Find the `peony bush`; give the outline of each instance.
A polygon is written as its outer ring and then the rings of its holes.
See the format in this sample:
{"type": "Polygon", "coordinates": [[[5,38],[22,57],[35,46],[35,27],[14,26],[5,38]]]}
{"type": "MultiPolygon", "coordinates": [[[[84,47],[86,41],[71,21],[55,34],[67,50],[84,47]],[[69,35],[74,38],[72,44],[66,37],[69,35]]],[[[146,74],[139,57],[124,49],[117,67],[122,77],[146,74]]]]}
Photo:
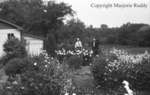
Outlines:
{"type": "MultiPolygon", "coordinates": [[[[23,68],[24,67],[20,68],[23,69],[22,72],[18,73],[15,72],[18,72],[13,70],[15,69],[11,69],[14,71],[13,76],[10,76],[9,74],[9,78],[1,90],[2,95],[59,95],[63,94],[65,90],[64,88],[69,77],[69,72],[68,74],[67,69],[68,67],[61,64],[60,64],[58,60],[54,58],[49,56],[46,52],[47,51],[43,51],[39,56],[31,57],[24,58],[23,62],[19,62],[27,65],[23,68]]],[[[17,61],[19,59],[13,59],[15,60],[11,61],[11,64],[17,61]]],[[[6,68],[10,67],[12,66],[9,66],[6,68]]],[[[9,72],[10,74],[10,71],[6,71],[9,72]]],[[[7,70],[9,70],[8,68],[7,70]]]]}
{"type": "Polygon", "coordinates": [[[144,54],[136,54],[138,55],[129,54],[124,50],[120,50],[113,48],[115,49],[113,49],[106,53],[101,55],[100,56],[95,58],[91,67],[92,69],[93,74],[96,84],[98,87],[102,87],[110,89],[116,89],[121,86],[122,81],[125,80],[129,81],[129,82],[134,89],[141,90],[149,90],[150,82],[149,83],[150,75],[150,55],[146,50],[144,54]]]}
{"type": "Polygon", "coordinates": [[[63,48],[62,49],[55,51],[57,55],[57,57],[60,62],[61,63],[62,63],[66,62],[70,67],[75,69],[79,68],[79,67],[84,65],[85,66],[89,65],[91,63],[93,52],[94,51],[86,49],[76,50],[67,50],[63,48]]]}

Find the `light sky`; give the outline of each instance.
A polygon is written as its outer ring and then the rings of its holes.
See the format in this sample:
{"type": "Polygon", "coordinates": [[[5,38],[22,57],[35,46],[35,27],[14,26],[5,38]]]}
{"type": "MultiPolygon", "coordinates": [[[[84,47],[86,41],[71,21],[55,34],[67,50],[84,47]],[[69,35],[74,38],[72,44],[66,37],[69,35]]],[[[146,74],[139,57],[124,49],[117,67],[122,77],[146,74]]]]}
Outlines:
{"type": "Polygon", "coordinates": [[[106,24],[110,27],[118,27],[128,22],[135,23],[143,23],[150,24],[150,0],[54,0],[58,2],[62,1],[72,6],[72,8],[76,13],[75,17],[79,18],[82,21],[87,25],[93,25],[95,27],[100,27],[101,24],[106,24]],[[109,8],[103,8],[105,7],[99,8],[91,7],[91,5],[92,3],[97,4],[112,4],[116,3],[123,4],[129,4],[133,5],[135,3],[139,4],[144,3],[148,6],[145,8],[139,8],[135,7],[129,8],[117,8],[113,7],[109,8]]]}

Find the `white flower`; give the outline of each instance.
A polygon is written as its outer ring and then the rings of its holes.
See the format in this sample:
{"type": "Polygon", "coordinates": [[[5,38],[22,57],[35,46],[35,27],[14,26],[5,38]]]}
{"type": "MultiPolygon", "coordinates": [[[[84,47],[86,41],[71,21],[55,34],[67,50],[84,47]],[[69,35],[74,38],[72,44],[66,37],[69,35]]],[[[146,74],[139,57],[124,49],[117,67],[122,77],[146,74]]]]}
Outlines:
{"type": "Polygon", "coordinates": [[[69,95],[68,91],[67,93],[66,91],[65,95],[69,95]]]}
{"type": "Polygon", "coordinates": [[[47,61],[49,60],[44,60],[45,63],[49,62],[47,61]]]}
{"type": "Polygon", "coordinates": [[[21,89],[25,89],[26,88],[22,86],[21,89]]]}
{"type": "Polygon", "coordinates": [[[9,89],[13,88],[9,86],[5,88],[9,89]]]}
{"type": "Polygon", "coordinates": [[[107,61],[109,61],[108,57],[106,60],[107,61]]]}
{"type": "Polygon", "coordinates": [[[72,93],[72,95],[76,95],[76,93],[72,93]]]}
{"type": "Polygon", "coordinates": [[[13,81],[12,84],[17,85],[19,83],[17,81],[13,81]]]}
{"type": "Polygon", "coordinates": [[[126,88],[127,94],[124,95],[133,95],[133,91],[129,88],[129,82],[125,80],[122,82],[124,85],[125,90],[126,88]]]}
{"type": "Polygon", "coordinates": [[[38,64],[35,62],[34,65],[35,66],[38,64]]]}
{"type": "Polygon", "coordinates": [[[46,68],[49,66],[45,65],[45,69],[46,68]]]}

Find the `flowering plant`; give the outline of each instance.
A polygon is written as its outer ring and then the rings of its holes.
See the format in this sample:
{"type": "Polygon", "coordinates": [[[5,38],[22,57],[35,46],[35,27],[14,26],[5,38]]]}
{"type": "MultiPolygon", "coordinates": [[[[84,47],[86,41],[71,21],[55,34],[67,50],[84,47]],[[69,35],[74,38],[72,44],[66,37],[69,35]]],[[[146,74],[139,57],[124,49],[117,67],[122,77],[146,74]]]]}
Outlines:
{"type": "Polygon", "coordinates": [[[142,89],[149,86],[150,84],[147,80],[148,80],[150,75],[148,73],[150,70],[148,69],[150,66],[150,54],[146,51],[142,54],[130,54],[124,50],[115,49],[115,48],[111,50],[103,55],[100,56],[94,59],[98,60],[100,61],[94,61],[92,67],[92,71],[97,84],[107,88],[111,88],[111,89],[116,87],[116,88],[120,85],[123,80],[127,80],[136,88],[142,88],[142,89]],[[146,83],[148,84],[143,84],[146,83]]]}
{"type": "Polygon", "coordinates": [[[92,50],[88,50],[84,49],[78,50],[72,51],[74,50],[65,50],[63,47],[61,50],[57,50],[55,51],[57,55],[82,55],[80,54],[92,56],[93,52],[92,50]]]}
{"type": "Polygon", "coordinates": [[[39,56],[28,58],[25,60],[24,61],[27,65],[25,71],[20,74],[14,76],[9,78],[9,80],[5,85],[3,88],[3,94],[6,93],[6,94],[4,95],[8,95],[7,93],[15,94],[16,95],[15,93],[17,93],[17,95],[60,95],[64,89],[63,89],[65,85],[65,81],[66,81],[68,77],[66,72],[65,70],[66,68],[62,65],[60,64],[58,60],[54,58],[49,56],[46,52],[47,51],[43,51],[39,56]]]}

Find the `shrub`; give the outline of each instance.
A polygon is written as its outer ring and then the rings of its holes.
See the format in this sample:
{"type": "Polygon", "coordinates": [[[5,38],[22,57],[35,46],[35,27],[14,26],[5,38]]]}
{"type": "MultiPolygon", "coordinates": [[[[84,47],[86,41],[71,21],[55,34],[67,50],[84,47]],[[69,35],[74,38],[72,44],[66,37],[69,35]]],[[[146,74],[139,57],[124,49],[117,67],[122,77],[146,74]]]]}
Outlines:
{"type": "Polygon", "coordinates": [[[8,40],[7,40],[5,44],[4,45],[4,50],[6,53],[6,55],[9,55],[15,57],[25,57],[27,53],[25,47],[25,42],[24,41],[20,41],[16,38],[8,40]]]}
{"type": "Polygon", "coordinates": [[[129,77],[129,81],[130,80],[133,87],[139,90],[148,90],[149,92],[150,88],[149,89],[150,85],[150,80],[149,82],[150,78],[150,64],[148,60],[146,62],[146,60],[141,63],[143,64],[137,64],[135,68],[134,69],[132,76],[133,77],[129,77]]]}
{"type": "Polygon", "coordinates": [[[1,58],[0,60],[0,64],[5,65],[7,62],[8,64],[8,61],[14,58],[22,58],[27,56],[27,52],[25,48],[25,42],[23,41],[19,41],[19,40],[15,38],[13,39],[7,40],[5,44],[4,45],[4,50],[6,54],[6,55],[1,58]]]}
{"type": "Polygon", "coordinates": [[[97,85],[105,86],[105,78],[106,76],[105,75],[106,69],[105,69],[107,65],[105,58],[106,57],[96,57],[93,62],[92,65],[92,70],[91,68],[93,75],[93,76],[95,80],[96,85],[99,86],[97,85]]]}
{"type": "Polygon", "coordinates": [[[13,58],[13,56],[5,55],[0,58],[0,62],[1,66],[5,65],[9,60],[13,58]]]}
{"type": "Polygon", "coordinates": [[[67,61],[67,63],[71,69],[79,69],[81,66],[83,61],[81,57],[76,55],[69,57],[67,61]]]}
{"type": "Polygon", "coordinates": [[[93,62],[92,69],[91,69],[93,73],[94,78],[96,83],[96,85],[107,88],[112,89],[116,89],[121,86],[122,81],[125,80],[129,81],[130,85],[132,85],[133,88],[131,89],[142,90],[149,90],[150,84],[149,79],[150,81],[150,56],[149,54],[145,54],[131,55],[124,52],[120,50],[114,50],[113,52],[106,55],[102,55],[98,57],[97,56],[93,62]]]}
{"type": "Polygon", "coordinates": [[[91,69],[93,74],[93,78],[94,76],[96,86],[101,87],[105,89],[115,89],[119,87],[121,83],[123,78],[125,77],[121,75],[123,74],[121,74],[122,72],[118,70],[118,71],[110,69],[108,65],[107,57],[103,55],[99,55],[101,56],[96,57],[93,62],[91,67],[93,68],[91,69]],[[111,70],[113,71],[110,71],[111,70]]]}
{"type": "MultiPolygon", "coordinates": [[[[12,95],[61,95],[62,92],[64,87],[67,76],[63,66],[61,64],[60,65],[58,60],[52,57],[49,57],[47,53],[45,53],[45,52],[40,55],[35,57],[30,58],[24,58],[24,63],[28,64],[24,67],[24,70],[20,73],[16,75],[10,79],[9,79],[8,83],[4,86],[4,91],[5,93],[3,95],[8,93],[12,95]]],[[[14,59],[15,61],[19,59],[14,59]]],[[[21,59],[19,62],[21,63],[21,59]]],[[[10,65],[9,67],[11,67],[10,65]]],[[[21,65],[20,67],[22,67],[21,65]]]]}
{"type": "Polygon", "coordinates": [[[48,53],[49,55],[54,56],[55,56],[55,50],[57,49],[56,38],[54,34],[53,33],[49,33],[47,36],[47,37],[44,43],[44,47],[48,53]]]}
{"type": "Polygon", "coordinates": [[[26,64],[23,59],[24,58],[15,58],[10,60],[9,60],[5,66],[5,71],[7,75],[21,74],[20,73],[25,69],[23,69],[26,65],[26,64]]]}

